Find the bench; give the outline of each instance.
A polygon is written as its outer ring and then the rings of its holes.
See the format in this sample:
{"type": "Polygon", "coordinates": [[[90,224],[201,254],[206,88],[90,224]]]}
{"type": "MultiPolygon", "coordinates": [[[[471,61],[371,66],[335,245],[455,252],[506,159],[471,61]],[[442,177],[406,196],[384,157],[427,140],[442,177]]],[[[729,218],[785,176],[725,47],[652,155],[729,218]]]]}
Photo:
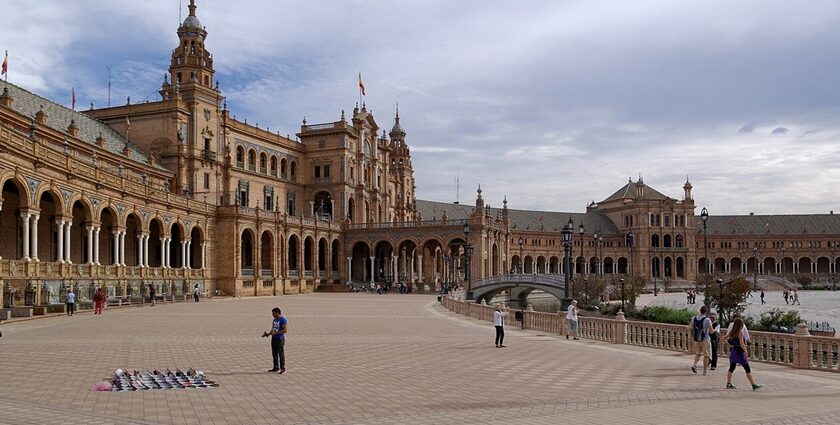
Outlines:
{"type": "Polygon", "coordinates": [[[19,306],[10,308],[11,312],[11,317],[33,317],[33,307],[29,306],[19,306]]]}
{"type": "Polygon", "coordinates": [[[12,316],[12,312],[10,308],[0,308],[0,321],[10,320],[12,316]]]}

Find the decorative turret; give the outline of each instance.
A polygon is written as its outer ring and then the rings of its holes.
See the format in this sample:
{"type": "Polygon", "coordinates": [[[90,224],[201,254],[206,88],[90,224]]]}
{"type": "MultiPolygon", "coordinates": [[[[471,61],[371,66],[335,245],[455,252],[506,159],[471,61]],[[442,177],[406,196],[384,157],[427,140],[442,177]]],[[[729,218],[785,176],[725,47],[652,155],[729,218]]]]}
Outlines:
{"type": "Polygon", "coordinates": [[[39,124],[46,125],[47,123],[48,115],[43,109],[43,104],[37,113],[36,111],[35,117],[35,121],[39,124]]]}
{"type": "Polygon", "coordinates": [[[692,196],[691,191],[693,186],[691,184],[687,176],[687,179],[683,187],[684,191],[684,200],[688,201],[692,199],[692,196]]]}
{"type": "Polygon", "coordinates": [[[191,0],[189,7],[189,15],[177,30],[180,42],[179,46],[173,51],[170,66],[171,79],[173,84],[181,84],[194,83],[212,89],[214,71],[212,55],[204,47],[207,32],[197,17],[195,1],[191,0]]]}
{"type": "Polygon", "coordinates": [[[485,205],[483,199],[482,194],[482,190],[480,185],[479,183],[477,191],[476,204],[475,203],[476,208],[476,212],[481,214],[483,215],[485,205]]]}
{"type": "Polygon", "coordinates": [[[71,119],[71,121],[67,129],[68,134],[73,137],[78,137],[79,133],[79,130],[77,125],[76,124],[75,119],[71,119]]]}
{"type": "Polygon", "coordinates": [[[9,93],[8,87],[4,87],[2,94],[0,94],[0,107],[11,109],[13,100],[9,93]]]}
{"type": "Polygon", "coordinates": [[[643,198],[644,194],[644,190],[643,190],[645,185],[641,175],[635,184],[636,190],[636,198],[643,198]]]}

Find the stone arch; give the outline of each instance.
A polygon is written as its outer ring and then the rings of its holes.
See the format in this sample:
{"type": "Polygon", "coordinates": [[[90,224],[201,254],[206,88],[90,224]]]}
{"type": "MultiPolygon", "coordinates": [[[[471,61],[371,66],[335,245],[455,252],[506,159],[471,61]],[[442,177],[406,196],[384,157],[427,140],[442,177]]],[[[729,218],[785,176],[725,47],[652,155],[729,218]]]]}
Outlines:
{"type": "Polygon", "coordinates": [[[340,254],[341,252],[341,244],[338,239],[334,239],[331,243],[331,268],[334,273],[338,272],[342,263],[340,254]]]}
{"type": "Polygon", "coordinates": [[[686,247],[685,246],[685,239],[683,235],[676,235],[675,240],[675,247],[680,248],[686,247]]]}
{"type": "Polygon", "coordinates": [[[718,273],[725,273],[726,269],[726,265],[727,261],[722,257],[716,257],[714,260],[713,272],[718,273]]]}
{"type": "Polygon", "coordinates": [[[25,185],[13,177],[9,177],[0,184],[0,207],[0,235],[3,235],[3,243],[0,243],[0,257],[7,259],[20,259],[24,258],[24,247],[23,220],[20,214],[22,210],[28,208],[29,205],[28,196],[25,185]]]}
{"type": "Polygon", "coordinates": [[[241,274],[246,275],[245,270],[249,270],[251,275],[255,267],[254,256],[255,237],[254,232],[251,228],[246,228],[242,230],[240,237],[240,264],[241,274]]]}
{"type": "Polygon", "coordinates": [[[773,257],[766,257],[763,262],[763,273],[767,274],[774,273],[775,273],[776,269],[776,265],[777,263],[775,258],[773,257]]]}
{"type": "Polygon", "coordinates": [[[534,265],[534,261],[533,257],[529,254],[526,254],[524,258],[524,273],[527,274],[534,274],[535,272],[534,265]]]}
{"type": "Polygon", "coordinates": [[[420,272],[417,265],[418,255],[422,255],[419,251],[420,246],[418,240],[413,237],[404,237],[398,240],[396,254],[398,257],[397,272],[398,282],[410,285],[414,282],[415,273],[420,272]]]}
{"type": "Polygon", "coordinates": [[[263,230],[260,237],[260,265],[261,275],[263,270],[271,271],[273,275],[274,265],[274,234],[269,230],[263,230]]]}
{"type": "Polygon", "coordinates": [[[351,260],[351,275],[347,280],[366,283],[370,281],[370,263],[369,259],[371,251],[370,247],[366,241],[358,241],[353,244],[350,254],[351,260]]]}
{"type": "Polygon", "coordinates": [[[328,245],[327,241],[325,237],[318,238],[317,261],[317,271],[326,273],[327,268],[327,261],[328,245]]]}
{"type": "Polygon", "coordinates": [[[673,260],[671,257],[667,256],[663,258],[663,267],[664,277],[667,278],[673,278],[673,260]]]}
{"type": "Polygon", "coordinates": [[[514,254],[511,258],[511,268],[510,272],[515,273],[522,273],[522,265],[521,259],[518,254],[514,254]]]}
{"type": "Polygon", "coordinates": [[[735,257],[731,258],[729,263],[731,272],[733,274],[740,274],[741,272],[742,265],[742,261],[740,257],[735,257]]]}
{"type": "Polygon", "coordinates": [[[353,197],[352,196],[348,199],[347,210],[347,219],[348,219],[352,222],[354,221],[355,217],[355,202],[353,197]]]}
{"type": "Polygon", "coordinates": [[[163,222],[157,217],[153,217],[149,223],[149,240],[148,265],[151,267],[163,267],[163,252],[161,248],[161,239],[165,236],[163,222]]]}
{"type": "Polygon", "coordinates": [[[295,180],[297,176],[297,163],[295,160],[291,160],[290,163],[290,176],[292,180],[295,180]]]}
{"type": "Polygon", "coordinates": [[[179,221],[175,220],[170,227],[169,258],[169,266],[175,268],[185,267],[183,260],[184,245],[181,243],[186,240],[186,234],[184,225],[179,221]]]}
{"type": "Polygon", "coordinates": [[[43,190],[38,191],[37,199],[39,212],[37,219],[37,242],[32,240],[33,249],[31,255],[33,260],[39,260],[43,261],[54,262],[58,260],[58,225],[59,217],[63,216],[60,197],[55,191],[43,184],[43,190]]]}
{"type": "Polygon", "coordinates": [[[671,248],[672,246],[672,236],[669,234],[665,234],[663,237],[663,247],[666,248],[671,248]]]}
{"type": "Polygon", "coordinates": [[[812,262],[811,258],[807,256],[804,256],[799,258],[798,263],[798,272],[801,274],[805,273],[810,274],[811,272],[811,266],[812,262]]]}
{"type": "Polygon", "coordinates": [[[500,274],[500,254],[498,245],[494,242],[491,249],[491,268],[488,274],[490,276],[495,276],[500,274]]]}
{"type": "Polygon", "coordinates": [[[300,252],[300,239],[298,235],[292,234],[288,236],[287,247],[287,264],[289,270],[298,271],[300,270],[299,265],[298,253],[300,252]]]}
{"type": "Polygon", "coordinates": [[[554,274],[558,274],[561,273],[561,269],[560,258],[557,256],[551,256],[549,260],[549,269],[550,273],[554,274]]]}
{"type": "Polygon", "coordinates": [[[270,175],[274,177],[277,177],[277,168],[278,164],[277,163],[277,159],[276,155],[272,154],[270,158],[269,171],[270,175]]]}
{"type": "Polygon", "coordinates": [[[268,172],[268,158],[266,153],[264,152],[260,152],[259,157],[259,172],[262,174],[267,174],[268,172]]]}
{"type": "Polygon", "coordinates": [[[139,246],[143,229],[142,219],[137,211],[133,211],[127,214],[125,222],[125,239],[124,243],[125,255],[125,264],[129,266],[136,266],[140,265],[140,253],[139,246]]]}
{"type": "Polygon", "coordinates": [[[372,245],[375,259],[374,270],[375,280],[393,281],[394,269],[394,258],[396,250],[395,245],[390,239],[381,238],[374,241],[372,245]]]}
{"type": "Polygon", "coordinates": [[[280,174],[281,178],[286,178],[287,176],[287,171],[288,163],[286,158],[281,158],[280,161],[280,174]]]}
{"type": "Polygon", "coordinates": [[[615,265],[614,261],[612,257],[605,257],[603,260],[603,270],[604,274],[614,274],[615,265]]]}
{"type": "Polygon", "coordinates": [[[304,271],[314,271],[313,256],[315,248],[314,243],[314,239],[310,236],[305,236],[303,245],[304,261],[304,271]]]}
{"type": "Polygon", "coordinates": [[[12,171],[4,174],[0,173],[0,187],[5,189],[8,183],[9,184],[13,185],[18,194],[19,198],[24,202],[21,202],[19,208],[26,208],[31,207],[32,194],[29,186],[25,182],[25,180],[17,176],[12,171]]]}
{"type": "Polygon", "coordinates": [[[683,257],[677,257],[676,260],[676,276],[679,278],[686,278],[685,269],[685,261],[683,257]]]}
{"type": "Polygon", "coordinates": [[[660,238],[658,234],[652,234],[651,237],[651,246],[652,248],[656,248],[660,247],[660,238]]]}
{"type": "Polygon", "coordinates": [[[816,269],[817,273],[824,274],[828,274],[830,271],[830,266],[831,262],[829,258],[825,257],[819,257],[816,261],[816,269]]]}
{"type": "Polygon", "coordinates": [[[204,229],[199,225],[194,225],[190,232],[190,245],[188,254],[190,259],[189,264],[192,269],[203,268],[205,260],[204,257],[205,253],[202,246],[205,244],[205,238],[204,229]]]}
{"type": "Polygon", "coordinates": [[[245,161],[245,150],[243,146],[239,145],[237,145],[235,149],[235,163],[238,168],[242,168],[242,169],[246,168],[245,161]]]}
{"type": "Polygon", "coordinates": [[[783,257],[780,263],[780,272],[784,275],[789,273],[793,273],[794,269],[793,264],[794,266],[794,262],[793,258],[789,257],[783,257]]]}
{"type": "Polygon", "coordinates": [[[114,233],[119,227],[120,220],[116,211],[111,205],[104,205],[98,213],[99,231],[99,239],[94,243],[98,243],[98,258],[96,258],[99,264],[116,264],[117,259],[114,254],[114,246],[116,246],[116,237],[114,233]]]}
{"type": "Polygon", "coordinates": [[[620,274],[628,274],[628,261],[626,257],[619,257],[617,263],[617,272],[620,274]]]}
{"type": "Polygon", "coordinates": [[[67,214],[67,206],[59,188],[53,186],[48,184],[41,184],[37,189],[35,198],[40,205],[40,203],[44,194],[49,194],[52,198],[55,205],[55,215],[59,216],[63,216],[67,214]]]}
{"type": "Polygon", "coordinates": [[[92,221],[92,207],[85,198],[80,196],[71,202],[71,206],[72,222],[70,232],[70,251],[69,258],[71,262],[79,264],[92,262],[92,260],[89,254],[89,246],[90,242],[87,236],[89,227],[92,221]]]}
{"type": "Polygon", "coordinates": [[[537,258],[537,264],[536,273],[541,274],[545,274],[546,272],[546,259],[544,256],[540,255],[537,258]]]}
{"type": "Polygon", "coordinates": [[[655,278],[657,278],[661,277],[661,260],[658,256],[653,256],[651,259],[651,276],[655,278]]]}

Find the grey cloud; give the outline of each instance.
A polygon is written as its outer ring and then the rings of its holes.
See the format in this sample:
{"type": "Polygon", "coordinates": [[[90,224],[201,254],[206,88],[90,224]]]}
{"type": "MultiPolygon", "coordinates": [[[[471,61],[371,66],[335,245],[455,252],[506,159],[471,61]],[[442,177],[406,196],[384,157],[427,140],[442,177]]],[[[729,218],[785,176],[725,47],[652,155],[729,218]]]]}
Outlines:
{"type": "Polygon", "coordinates": [[[782,134],[786,134],[790,131],[788,128],[782,127],[778,127],[773,130],[772,130],[771,134],[777,135],[782,134]]]}
{"type": "Polygon", "coordinates": [[[741,127],[738,131],[739,134],[747,134],[755,132],[756,124],[753,123],[749,123],[741,127]]]}

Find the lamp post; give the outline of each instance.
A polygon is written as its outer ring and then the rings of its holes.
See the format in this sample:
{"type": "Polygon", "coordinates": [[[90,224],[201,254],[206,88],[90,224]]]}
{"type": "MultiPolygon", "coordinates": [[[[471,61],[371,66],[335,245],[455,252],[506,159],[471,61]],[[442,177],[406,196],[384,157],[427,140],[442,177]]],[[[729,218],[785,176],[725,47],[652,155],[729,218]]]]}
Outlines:
{"type": "Polygon", "coordinates": [[[784,245],[781,249],[781,275],[782,279],[785,279],[785,271],[784,267],[785,253],[785,248],[784,245]]]}
{"type": "Polygon", "coordinates": [[[448,272],[450,268],[450,255],[447,253],[443,255],[445,269],[447,269],[447,273],[444,273],[444,285],[447,289],[448,294],[449,274],[448,272]]]}
{"type": "Polygon", "coordinates": [[[570,255],[573,230],[573,223],[571,217],[568,222],[561,232],[563,241],[564,253],[564,297],[561,303],[561,311],[568,311],[571,301],[569,287],[571,283],[570,276],[570,255]]]}
{"type": "Polygon", "coordinates": [[[719,298],[717,308],[718,312],[722,317],[723,315],[721,305],[723,301],[723,279],[717,277],[716,282],[719,287],[719,298]]]}
{"type": "Polygon", "coordinates": [[[708,246],[707,241],[707,230],[708,210],[704,207],[701,211],[701,218],[703,226],[704,253],[704,257],[706,269],[703,273],[708,273],[710,269],[708,256],[707,253],[708,246]]]}
{"type": "Polygon", "coordinates": [[[524,274],[524,256],[523,258],[524,252],[524,238],[520,236],[518,240],[519,248],[520,246],[519,268],[519,272],[520,274],[524,274]]]}
{"type": "MultiPolygon", "coordinates": [[[[579,226],[579,231],[580,239],[579,237],[580,247],[580,252],[581,250],[580,258],[583,258],[583,244],[584,246],[583,240],[583,236],[585,232],[585,228],[582,222],[579,226]]],[[[576,266],[577,262],[575,259],[575,272],[576,270],[576,266]]]]}
{"type": "Polygon", "coordinates": [[[620,282],[621,292],[621,301],[622,311],[626,311],[625,306],[625,280],[626,279],[622,278],[618,281],[620,282]]]}
{"type": "Polygon", "coordinates": [[[469,222],[466,222],[463,229],[466,243],[465,252],[465,278],[467,281],[467,291],[466,300],[474,300],[473,292],[471,286],[471,259],[473,251],[473,247],[469,240],[470,231],[470,227],[469,222]]]}
{"type": "MultiPolygon", "coordinates": [[[[757,254],[758,247],[754,245],[753,249],[754,269],[754,290],[757,291],[757,275],[758,271],[757,254]]],[[[783,270],[783,265],[782,268],[783,270]]]]}

